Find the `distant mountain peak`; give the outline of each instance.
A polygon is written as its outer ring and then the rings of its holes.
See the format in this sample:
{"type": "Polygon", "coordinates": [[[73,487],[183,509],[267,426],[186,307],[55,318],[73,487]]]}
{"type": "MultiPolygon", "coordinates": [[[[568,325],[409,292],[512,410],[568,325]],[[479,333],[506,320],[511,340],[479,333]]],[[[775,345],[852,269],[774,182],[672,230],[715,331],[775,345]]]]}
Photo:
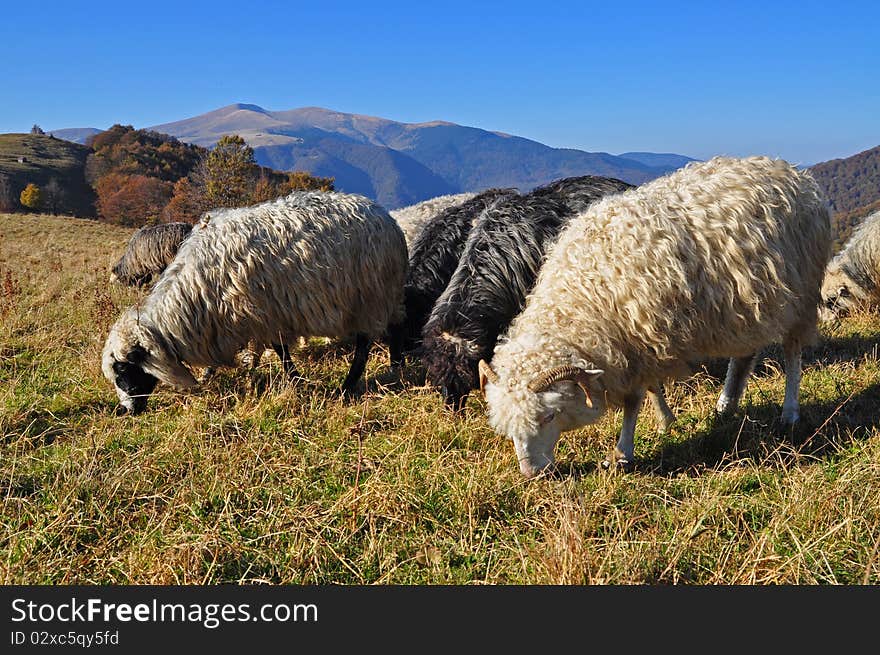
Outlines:
{"type": "Polygon", "coordinates": [[[97,128],[88,127],[84,128],[67,128],[49,131],[48,134],[60,139],[80,144],[84,144],[88,138],[103,131],[97,128]]]}
{"type": "Polygon", "coordinates": [[[439,120],[416,123],[407,123],[370,115],[348,113],[314,105],[274,112],[252,104],[235,103],[211,112],[150,128],[198,145],[212,147],[224,134],[239,134],[253,149],[258,163],[280,170],[303,170],[319,176],[334,176],[337,190],[366,194],[390,209],[447,193],[482,190],[491,187],[515,187],[524,191],[559,178],[589,174],[613,177],[637,184],[666,173],[691,159],[671,154],[633,153],[633,159],[569,148],[554,148],[527,138],[439,120]]]}
{"type": "Polygon", "coordinates": [[[222,112],[244,110],[268,115],[270,112],[259,106],[254,104],[240,103],[234,103],[216,110],[216,112],[222,112]]]}

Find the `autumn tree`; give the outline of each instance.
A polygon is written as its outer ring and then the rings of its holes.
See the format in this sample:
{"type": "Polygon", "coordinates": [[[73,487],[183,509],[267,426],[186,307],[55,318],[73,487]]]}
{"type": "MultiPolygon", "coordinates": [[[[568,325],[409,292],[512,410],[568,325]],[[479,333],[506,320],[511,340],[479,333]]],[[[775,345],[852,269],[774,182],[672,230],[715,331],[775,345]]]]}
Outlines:
{"type": "Polygon", "coordinates": [[[257,169],[253,149],[238,135],[224,135],[204,159],[204,165],[201,171],[206,200],[209,207],[233,207],[245,205],[250,202],[257,169]]]}
{"type": "Polygon", "coordinates": [[[20,201],[22,205],[29,209],[35,210],[39,209],[42,204],[42,193],[38,186],[30,182],[21,193],[20,196],[20,201]]]}
{"type": "Polygon", "coordinates": [[[147,130],[135,130],[132,126],[116,124],[107,130],[91,136],[86,141],[86,145],[93,150],[86,161],[86,178],[94,186],[101,177],[111,172],[129,175],[145,175],[173,183],[182,177],[189,175],[207,151],[203,148],[184,143],[171,136],[147,130]]]}
{"type": "Polygon", "coordinates": [[[43,190],[44,204],[49,211],[53,214],[57,214],[64,197],[64,191],[59,182],[58,179],[53,177],[49,181],[43,190]]]}
{"type": "Polygon", "coordinates": [[[281,186],[284,194],[299,190],[309,190],[334,191],[334,177],[322,177],[314,176],[304,171],[294,171],[288,173],[288,180],[281,186]]]}
{"type": "Polygon", "coordinates": [[[172,197],[173,185],[169,182],[143,175],[127,175],[116,173],[111,173],[100,178],[95,186],[99,216],[106,221],[126,226],[138,226],[157,221],[163,209],[172,197]]]}
{"type": "Polygon", "coordinates": [[[0,212],[11,212],[15,210],[17,205],[12,188],[12,183],[9,176],[0,174],[0,212]]]}
{"type": "Polygon", "coordinates": [[[274,183],[269,176],[262,174],[257,178],[251,194],[251,201],[256,204],[274,199],[284,194],[280,189],[278,184],[274,183]]]}
{"type": "Polygon", "coordinates": [[[160,221],[165,222],[181,222],[196,223],[200,217],[207,210],[203,193],[185,176],[175,183],[171,200],[161,212],[160,221]]]}

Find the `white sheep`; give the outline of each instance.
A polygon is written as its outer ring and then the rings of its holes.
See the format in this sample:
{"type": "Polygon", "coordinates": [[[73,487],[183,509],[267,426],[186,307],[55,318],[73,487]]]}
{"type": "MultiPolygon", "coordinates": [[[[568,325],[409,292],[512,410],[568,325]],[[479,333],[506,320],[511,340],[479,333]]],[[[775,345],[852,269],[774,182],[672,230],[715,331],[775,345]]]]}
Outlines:
{"type": "Polygon", "coordinates": [[[420,231],[428,221],[448,208],[460,205],[474,197],[477,193],[459,193],[439,196],[405,207],[390,211],[390,215],[397,221],[404,233],[408,248],[411,247],[420,231]]]}
{"type": "Polygon", "coordinates": [[[110,331],[102,355],[103,374],[113,383],[123,408],[135,413],[143,410],[157,380],[180,389],[196,385],[188,366],[232,366],[235,354],[250,341],[258,347],[274,346],[290,376],[295,375],[287,347],[302,336],[356,337],[356,353],[342,391],[351,392],[364,371],[370,340],[382,334],[390,320],[400,320],[403,310],[403,285],[407,269],[407,249],[401,229],[382,207],[360,195],[319,192],[296,192],[283,198],[251,207],[211,212],[182,244],[177,255],[142,303],[126,310],[110,331]]]}
{"type": "Polygon", "coordinates": [[[802,345],[815,339],[821,279],[830,254],[830,218],[813,177],[783,161],[760,157],[740,159],[717,157],[707,162],[696,163],[634,189],[600,200],[570,222],[551,249],[524,308],[494,352],[491,366],[481,361],[479,368],[492,428],[513,440],[522,473],[531,477],[554,463],[554,447],[561,433],[597,421],[609,406],[623,406],[623,425],[614,455],[617,465],[627,469],[633,461],[633,438],[637,416],[646,390],[691,372],[689,363],[716,357],[731,357],[723,392],[716,406],[719,412],[733,411],[738,404],[759,350],[781,339],[784,350],[786,385],[781,419],[791,425],[798,420],[802,345]]]}
{"type": "Polygon", "coordinates": [[[843,317],[858,307],[869,308],[880,305],[880,210],[865,218],[852,235],[838,255],[828,264],[822,286],[822,297],[823,305],[821,315],[823,322],[843,317]]]}

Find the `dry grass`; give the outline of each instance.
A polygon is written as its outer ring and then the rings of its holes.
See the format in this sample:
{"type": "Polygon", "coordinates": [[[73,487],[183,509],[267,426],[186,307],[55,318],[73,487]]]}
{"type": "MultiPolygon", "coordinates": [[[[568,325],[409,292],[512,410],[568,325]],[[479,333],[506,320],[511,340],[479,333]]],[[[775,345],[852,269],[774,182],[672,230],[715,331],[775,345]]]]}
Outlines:
{"type": "Polygon", "coordinates": [[[115,396],[100,372],[99,355],[109,325],[138,292],[108,286],[106,269],[124,247],[129,231],[74,219],[0,215],[0,581],[7,583],[349,583],[442,584],[446,583],[855,584],[880,582],[880,358],[880,319],[866,314],[830,328],[806,358],[802,425],[789,435],[775,429],[783,387],[778,351],[772,350],[748,387],[744,411],[725,421],[711,415],[724,367],[716,363],[670,390],[670,402],[681,418],[669,434],[657,436],[651,412],[644,412],[637,434],[638,470],[626,476],[597,471],[594,465],[614,443],[619,414],[564,438],[559,448],[561,474],[528,482],[519,477],[511,445],[490,432],[480,399],[471,399],[464,419],[449,417],[437,395],[419,385],[419,370],[411,370],[401,385],[387,374],[387,352],[374,347],[363,397],[346,404],[332,392],[346,375],[348,352],[314,342],[298,355],[300,369],[310,381],[293,387],[284,382],[274,355],[256,372],[225,371],[198,393],[186,395],[163,390],[151,397],[148,412],[136,418],[114,416],[115,396]]]}

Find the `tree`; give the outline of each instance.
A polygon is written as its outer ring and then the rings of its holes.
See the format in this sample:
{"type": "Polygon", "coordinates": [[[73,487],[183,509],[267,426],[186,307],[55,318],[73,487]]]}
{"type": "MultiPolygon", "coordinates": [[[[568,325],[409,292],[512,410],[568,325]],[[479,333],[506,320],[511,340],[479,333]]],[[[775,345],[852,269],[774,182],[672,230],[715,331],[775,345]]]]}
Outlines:
{"type": "Polygon", "coordinates": [[[251,200],[254,204],[272,200],[284,194],[281,190],[278,185],[274,184],[268,176],[262,173],[256,181],[251,194],[251,200]]]}
{"type": "Polygon", "coordinates": [[[207,203],[209,207],[233,207],[246,205],[251,201],[252,191],[255,181],[257,168],[252,148],[246,144],[243,138],[237,135],[225,135],[218,142],[214,149],[210,151],[204,159],[204,165],[201,170],[207,203]]]}
{"type": "Polygon", "coordinates": [[[30,133],[33,134],[44,135],[45,133],[43,129],[38,125],[34,124],[31,129],[30,133]]]}
{"type": "Polygon", "coordinates": [[[52,177],[44,189],[44,204],[52,214],[57,214],[64,197],[64,191],[57,178],[52,177]]]}
{"type": "Polygon", "coordinates": [[[12,183],[9,176],[0,174],[0,212],[11,212],[15,210],[17,205],[15,201],[14,194],[12,188],[12,183]]]}
{"type": "Polygon", "coordinates": [[[294,171],[288,173],[288,180],[282,186],[284,194],[299,190],[309,190],[334,191],[334,178],[318,177],[303,171],[294,171]]]}
{"type": "Polygon", "coordinates": [[[180,222],[196,223],[200,217],[206,210],[205,202],[202,192],[185,176],[175,183],[171,200],[161,212],[161,222],[180,222]]]}
{"type": "Polygon", "coordinates": [[[126,226],[139,226],[157,221],[162,211],[172,196],[173,184],[159,179],[142,175],[125,175],[117,173],[111,173],[102,177],[95,186],[99,216],[106,221],[126,226]]]}
{"type": "Polygon", "coordinates": [[[88,155],[86,166],[86,179],[93,185],[104,175],[112,172],[129,175],[144,175],[157,178],[174,183],[179,179],[190,174],[198,162],[208,152],[204,148],[184,143],[170,136],[147,130],[135,130],[132,126],[116,124],[107,130],[89,137],[85,144],[94,151],[88,155]]]}
{"type": "Polygon", "coordinates": [[[42,204],[42,194],[38,186],[30,182],[21,193],[20,196],[20,201],[22,205],[29,209],[35,210],[39,209],[42,204]]]}

